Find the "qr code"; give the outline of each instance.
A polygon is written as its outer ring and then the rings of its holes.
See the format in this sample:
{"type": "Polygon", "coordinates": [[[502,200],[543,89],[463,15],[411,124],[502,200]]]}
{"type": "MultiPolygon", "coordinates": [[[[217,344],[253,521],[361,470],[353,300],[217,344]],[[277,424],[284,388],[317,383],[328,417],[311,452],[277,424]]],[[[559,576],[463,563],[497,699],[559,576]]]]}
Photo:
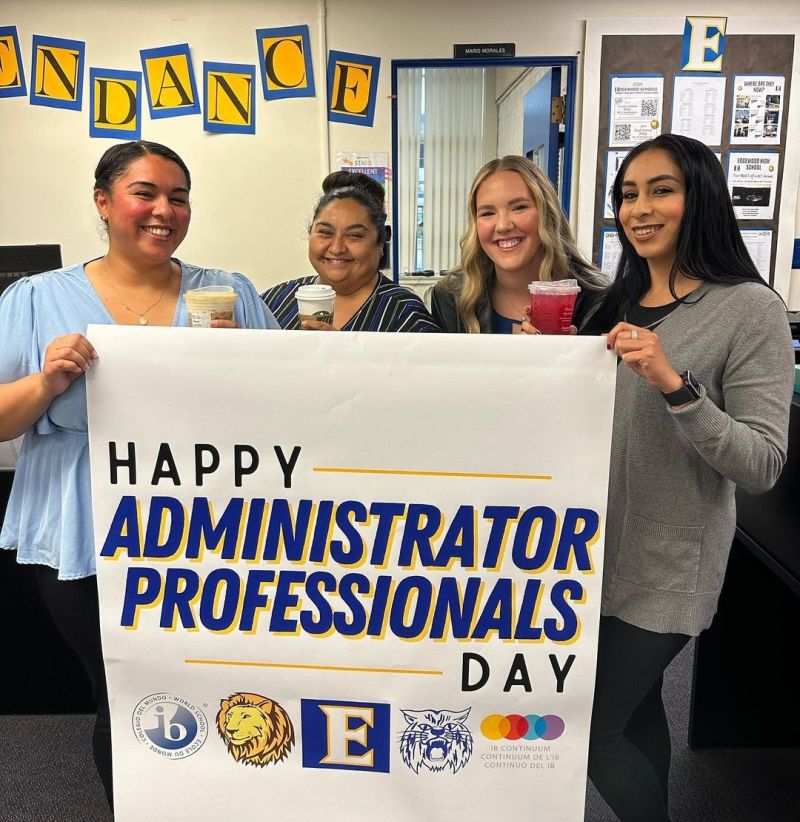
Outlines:
{"type": "Polygon", "coordinates": [[[614,129],[614,142],[616,143],[629,141],[631,138],[631,124],[625,123],[621,124],[615,124],[614,129]]]}
{"type": "Polygon", "coordinates": [[[658,105],[657,100],[653,99],[645,99],[641,101],[641,117],[654,117],[657,115],[658,105]]]}

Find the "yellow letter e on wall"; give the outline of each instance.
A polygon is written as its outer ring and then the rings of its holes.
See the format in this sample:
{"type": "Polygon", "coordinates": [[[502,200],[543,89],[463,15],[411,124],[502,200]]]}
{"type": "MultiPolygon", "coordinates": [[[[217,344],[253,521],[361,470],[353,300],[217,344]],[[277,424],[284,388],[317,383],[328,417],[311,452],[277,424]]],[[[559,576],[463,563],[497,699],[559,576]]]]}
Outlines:
{"type": "Polygon", "coordinates": [[[99,68],[90,68],[90,137],[113,137],[137,141],[141,136],[141,73],[99,68]]]}
{"type": "Polygon", "coordinates": [[[27,92],[18,36],[16,26],[0,27],[0,97],[25,96],[27,92]]]}

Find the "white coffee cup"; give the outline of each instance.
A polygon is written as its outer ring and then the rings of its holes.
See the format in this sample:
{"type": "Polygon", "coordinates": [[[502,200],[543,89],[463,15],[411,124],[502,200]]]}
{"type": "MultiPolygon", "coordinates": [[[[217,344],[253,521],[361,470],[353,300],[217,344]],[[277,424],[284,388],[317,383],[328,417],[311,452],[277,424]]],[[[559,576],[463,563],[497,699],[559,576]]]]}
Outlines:
{"type": "Polygon", "coordinates": [[[298,287],[296,294],[299,318],[301,322],[305,320],[316,320],[332,324],[334,307],[335,293],[334,289],[330,286],[322,284],[311,284],[298,287]]]}

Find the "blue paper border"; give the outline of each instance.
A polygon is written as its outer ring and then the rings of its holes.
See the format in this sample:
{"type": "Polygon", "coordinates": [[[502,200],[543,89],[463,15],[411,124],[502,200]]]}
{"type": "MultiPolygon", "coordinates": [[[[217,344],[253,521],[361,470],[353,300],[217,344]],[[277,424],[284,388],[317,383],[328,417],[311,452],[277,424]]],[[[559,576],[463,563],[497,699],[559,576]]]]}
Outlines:
{"type": "Polygon", "coordinates": [[[214,62],[203,61],[203,123],[205,131],[213,133],[230,133],[255,134],[256,126],[255,91],[256,77],[255,65],[214,62]],[[250,125],[235,125],[224,123],[210,123],[208,119],[208,76],[210,72],[247,74],[251,76],[250,103],[252,116],[250,125]]]}
{"type": "Polygon", "coordinates": [[[90,137],[100,137],[117,138],[130,141],[141,139],[142,113],[142,72],[90,67],[90,107],[89,111],[90,117],[89,121],[90,125],[89,131],[90,137]],[[137,84],[136,107],[136,116],[137,128],[133,130],[109,128],[99,128],[94,125],[95,93],[95,81],[98,77],[104,79],[134,80],[137,84]]]}
{"type": "Polygon", "coordinates": [[[376,100],[378,87],[381,58],[358,54],[331,50],[328,54],[327,76],[328,92],[327,108],[329,121],[369,127],[373,127],[376,100]],[[339,61],[353,62],[371,66],[373,70],[372,75],[372,82],[369,94],[369,99],[366,114],[362,116],[342,114],[332,111],[333,83],[335,64],[339,61]]]}
{"type": "Polygon", "coordinates": [[[257,29],[255,33],[259,60],[259,66],[263,96],[265,100],[307,97],[315,97],[316,93],[308,25],[299,25],[295,26],[279,27],[257,29]],[[302,37],[305,72],[308,83],[306,88],[297,89],[269,90],[267,85],[266,70],[266,62],[262,47],[262,38],[284,35],[298,35],[302,37]]]}
{"type": "Polygon", "coordinates": [[[85,65],[85,41],[80,41],[33,34],[32,43],[31,69],[32,83],[30,89],[30,104],[35,105],[73,110],[82,110],[83,88],[85,65]],[[36,59],[37,49],[43,46],[52,46],[58,48],[71,48],[79,51],[78,68],[76,86],[76,101],[62,100],[55,100],[49,97],[37,94],[35,90],[36,82],[36,59]]]}
{"type": "Polygon", "coordinates": [[[0,98],[23,96],[27,96],[27,88],[19,38],[16,26],[4,26],[0,28],[0,37],[11,36],[14,46],[14,50],[19,71],[20,85],[17,87],[0,87],[0,98]]]}
{"type": "Polygon", "coordinates": [[[159,119],[196,114],[200,114],[200,104],[193,63],[188,43],[169,46],[140,50],[141,68],[147,96],[150,119],[159,119]],[[192,96],[194,100],[194,105],[188,107],[184,106],[179,106],[167,108],[154,109],[152,96],[146,64],[146,60],[166,56],[186,56],[188,64],[192,96]]]}

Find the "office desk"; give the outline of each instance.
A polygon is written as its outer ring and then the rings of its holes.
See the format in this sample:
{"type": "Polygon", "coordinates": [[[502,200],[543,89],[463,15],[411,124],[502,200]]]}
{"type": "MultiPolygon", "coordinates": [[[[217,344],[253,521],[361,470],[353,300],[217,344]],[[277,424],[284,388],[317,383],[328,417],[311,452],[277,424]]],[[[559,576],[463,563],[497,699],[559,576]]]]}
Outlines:
{"type": "Polygon", "coordinates": [[[737,530],[716,617],[711,627],[696,640],[691,712],[689,727],[689,745],[693,748],[800,747],[800,695],[794,670],[800,658],[800,396],[795,392],[791,410],[788,461],[777,484],[768,494],[755,496],[737,492],[737,530]]]}

